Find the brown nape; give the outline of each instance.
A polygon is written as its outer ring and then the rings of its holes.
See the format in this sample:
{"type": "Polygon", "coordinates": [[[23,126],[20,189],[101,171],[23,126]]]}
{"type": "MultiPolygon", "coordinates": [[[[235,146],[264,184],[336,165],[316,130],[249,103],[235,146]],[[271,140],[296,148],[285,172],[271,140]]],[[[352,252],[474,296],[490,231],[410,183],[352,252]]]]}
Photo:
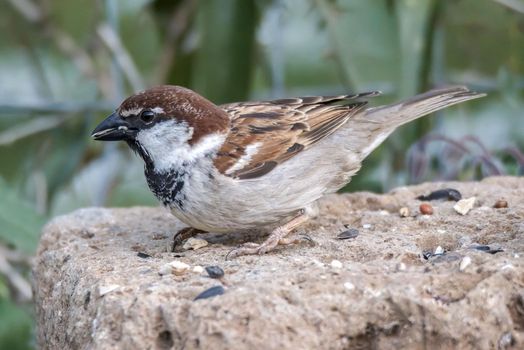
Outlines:
{"type": "Polygon", "coordinates": [[[158,114],[161,118],[166,119],[172,118],[182,122],[183,120],[191,127],[193,127],[193,135],[189,143],[192,144],[199,142],[200,138],[208,134],[219,132],[227,132],[229,127],[230,119],[226,112],[208,100],[191,90],[183,87],[170,85],[162,85],[143,91],[131,96],[122,102],[119,111],[139,109],[148,109],[161,108],[164,112],[158,114]]]}

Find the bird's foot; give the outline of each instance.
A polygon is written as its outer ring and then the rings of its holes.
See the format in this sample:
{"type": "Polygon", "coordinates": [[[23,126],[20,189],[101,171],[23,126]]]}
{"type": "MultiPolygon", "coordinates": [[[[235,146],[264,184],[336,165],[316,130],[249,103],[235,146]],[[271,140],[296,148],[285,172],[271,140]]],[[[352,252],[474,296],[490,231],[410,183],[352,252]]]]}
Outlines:
{"type": "Polygon", "coordinates": [[[193,237],[198,234],[205,233],[207,232],[195,228],[189,227],[187,227],[180,230],[175,234],[173,238],[173,242],[171,252],[174,252],[179,251],[183,241],[187,240],[189,238],[193,237]]]}
{"type": "Polygon", "coordinates": [[[303,240],[312,241],[310,237],[306,235],[294,235],[287,237],[290,232],[308,219],[302,212],[300,214],[284,225],[277,227],[263,243],[259,244],[251,242],[243,244],[243,245],[230,251],[226,256],[226,260],[232,259],[244,255],[261,255],[270,252],[279,245],[287,245],[296,243],[303,240]]]}

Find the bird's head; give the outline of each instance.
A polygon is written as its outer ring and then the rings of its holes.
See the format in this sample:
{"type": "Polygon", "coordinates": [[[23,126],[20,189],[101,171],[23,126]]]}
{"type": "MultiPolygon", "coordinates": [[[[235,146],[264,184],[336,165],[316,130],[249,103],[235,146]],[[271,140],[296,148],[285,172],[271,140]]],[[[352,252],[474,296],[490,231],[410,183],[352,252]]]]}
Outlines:
{"type": "Polygon", "coordinates": [[[123,101],[116,111],[98,125],[90,135],[96,140],[107,141],[125,141],[147,161],[160,164],[166,161],[181,152],[190,152],[206,140],[209,146],[227,133],[229,125],[229,117],[226,112],[192,90],[177,86],[159,86],[134,94],[123,101]]]}

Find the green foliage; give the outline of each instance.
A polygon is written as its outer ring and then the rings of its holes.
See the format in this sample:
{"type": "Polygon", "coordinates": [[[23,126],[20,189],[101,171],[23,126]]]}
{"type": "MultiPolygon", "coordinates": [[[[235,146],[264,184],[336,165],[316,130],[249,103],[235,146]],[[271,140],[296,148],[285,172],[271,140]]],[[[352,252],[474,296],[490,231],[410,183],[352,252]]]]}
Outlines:
{"type": "Polygon", "coordinates": [[[258,15],[254,0],[224,0],[219,2],[211,0],[203,0],[197,15],[201,38],[200,47],[194,68],[195,72],[192,85],[205,96],[216,103],[232,102],[248,98],[254,59],[256,37],[255,37],[258,20],[258,15]]]}
{"type": "MultiPolygon", "coordinates": [[[[33,341],[31,336],[32,328],[32,315],[21,307],[16,306],[12,303],[4,299],[0,298],[0,349],[19,350],[32,349],[33,341]]],[[[0,280],[0,288],[2,284],[0,280]]]]}
{"type": "Polygon", "coordinates": [[[36,212],[34,207],[28,204],[27,201],[20,197],[19,193],[10,188],[6,182],[0,178],[0,198],[3,198],[0,202],[0,241],[24,252],[31,253],[35,250],[40,230],[44,222],[44,218],[36,212]]]}

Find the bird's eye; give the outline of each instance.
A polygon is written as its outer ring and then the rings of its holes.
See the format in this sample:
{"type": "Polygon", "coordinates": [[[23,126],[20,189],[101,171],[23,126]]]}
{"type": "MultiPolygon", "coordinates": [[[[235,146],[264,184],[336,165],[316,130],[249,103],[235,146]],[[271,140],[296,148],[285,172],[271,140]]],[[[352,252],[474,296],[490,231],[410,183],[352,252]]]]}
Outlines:
{"type": "Polygon", "coordinates": [[[143,122],[147,124],[152,122],[155,117],[155,113],[154,112],[149,110],[144,110],[146,111],[141,112],[139,117],[143,122]]]}

